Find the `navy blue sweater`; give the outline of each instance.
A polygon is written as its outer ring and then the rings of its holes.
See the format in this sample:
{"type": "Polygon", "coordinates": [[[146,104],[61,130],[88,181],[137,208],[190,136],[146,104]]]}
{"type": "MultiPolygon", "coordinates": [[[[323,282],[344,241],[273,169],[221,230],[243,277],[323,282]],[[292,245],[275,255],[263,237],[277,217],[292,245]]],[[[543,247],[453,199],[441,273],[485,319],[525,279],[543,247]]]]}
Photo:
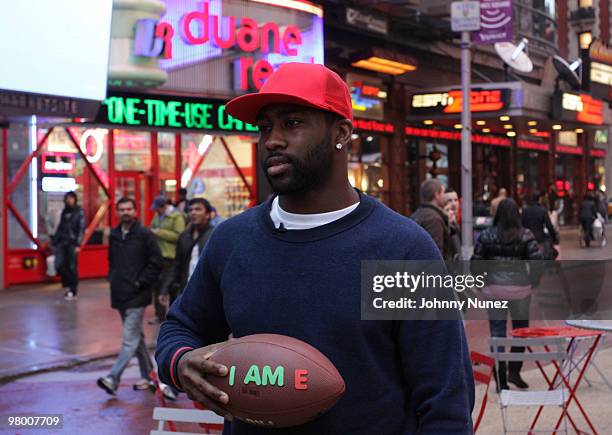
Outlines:
{"type": "Polygon", "coordinates": [[[474,386],[465,333],[461,321],[361,321],[360,294],[360,260],[407,260],[442,259],[430,236],[415,223],[391,210],[373,198],[360,194],[360,205],[350,214],[332,223],[308,230],[276,232],[269,216],[271,200],[220,224],[211,236],[193,276],[169,312],[167,321],[161,325],[156,354],[161,381],[173,383],[173,364],[182,347],[196,348],[226,340],[231,331],[235,337],[258,333],[286,334],[309,343],[326,355],[338,369],[346,383],[346,393],[333,408],[317,420],[302,426],[286,429],[264,429],[236,421],[226,423],[224,434],[396,434],[414,434],[471,433],[474,386]]]}

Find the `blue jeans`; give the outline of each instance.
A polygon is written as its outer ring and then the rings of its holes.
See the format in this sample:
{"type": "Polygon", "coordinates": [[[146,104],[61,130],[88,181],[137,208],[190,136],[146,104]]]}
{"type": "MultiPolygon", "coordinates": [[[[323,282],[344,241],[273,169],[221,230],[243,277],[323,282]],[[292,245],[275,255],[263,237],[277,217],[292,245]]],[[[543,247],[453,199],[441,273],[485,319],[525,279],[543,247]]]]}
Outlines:
{"type": "Polygon", "coordinates": [[[136,308],[129,308],[125,310],[119,310],[123,325],[122,346],[117,360],[111,369],[109,374],[118,386],[122,374],[131,359],[135,356],[138,358],[141,376],[142,378],[149,379],[149,375],[153,367],[152,362],[146,348],[144,337],[142,330],[142,324],[145,307],[140,307],[136,308]]]}

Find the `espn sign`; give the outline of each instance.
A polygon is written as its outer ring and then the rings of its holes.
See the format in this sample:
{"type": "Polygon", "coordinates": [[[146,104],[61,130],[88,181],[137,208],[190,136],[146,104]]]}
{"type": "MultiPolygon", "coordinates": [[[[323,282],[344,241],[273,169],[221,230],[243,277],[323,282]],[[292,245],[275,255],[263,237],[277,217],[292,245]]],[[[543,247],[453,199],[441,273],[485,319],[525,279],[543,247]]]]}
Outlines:
{"type": "MultiPolygon", "coordinates": [[[[462,91],[458,90],[451,90],[450,92],[438,93],[416,94],[412,96],[411,107],[413,113],[429,113],[454,114],[462,112],[463,96],[462,91]]],[[[505,89],[495,89],[491,90],[475,90],[471,91],[470,96],[471,112],[483,112],[498,111],[507,107],[508,103],[509,90],[505,89]]]]}

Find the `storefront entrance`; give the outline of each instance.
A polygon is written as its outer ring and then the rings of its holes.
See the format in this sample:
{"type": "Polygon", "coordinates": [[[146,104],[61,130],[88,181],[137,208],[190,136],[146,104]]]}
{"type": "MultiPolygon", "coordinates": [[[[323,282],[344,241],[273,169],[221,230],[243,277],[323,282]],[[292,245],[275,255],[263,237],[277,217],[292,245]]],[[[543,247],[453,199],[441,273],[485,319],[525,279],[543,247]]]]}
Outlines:
{"type": "MultiPolygon", "coordinates": [[[[139,172],[129,171],[121,171],[115,173],[115,197],[117,200],[123,197],[132,198],[136,202],[137,214],[138,218],[143,224],[148,225],[150,220],[149,218],[151,214],[150,207],[153,200],[153,192],[151,188],[151,177],[139,172]]],[[[113,224],[119,223],[114,221],[118,218],[114,214],[113,224]]]]}
{"type": "Polygon", "coordinates": [[[51,239],[57,228],[63,207],[64,194],[68,191],[76,192],[79,205],[84,209],[87,228],[84,233],[79,263],[80,278],[107,276],[108,240],[111,228],[119,224],[114,208],[120,197],[131,197],[136,201],[139,221],[149,227],[154,212],[149,209],[155,196],[162,194],[170,201],[177,201],[179,188],[186,188],[189,197],[207,197],[223,218],[229,218],[256,204],[256,152],[254,136],[238,134],[212,134],[188,132],[146,131],[127,129],[112,129],[107,126],[81,125],[41,127],[34,125],[13,124],[7,129],[1,129],[0,156],[4,175],[0,189],[4,198],[0,214],[4,220],[0,228],[5,240],[2,247],[4,275],[0,287],[23,283],[42,282],[56,278],[46,276],[46,259],[53,253],[51,239]],[[17,144],[7,147],[6,143],[17,144]]]}

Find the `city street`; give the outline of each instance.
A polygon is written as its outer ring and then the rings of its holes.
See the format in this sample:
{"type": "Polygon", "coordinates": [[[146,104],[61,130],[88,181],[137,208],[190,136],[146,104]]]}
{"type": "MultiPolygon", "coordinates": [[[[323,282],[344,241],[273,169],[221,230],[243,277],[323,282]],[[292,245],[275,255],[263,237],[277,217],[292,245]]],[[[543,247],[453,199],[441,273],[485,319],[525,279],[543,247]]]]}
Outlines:
{"type": "MultiPolygon", "coordinates": [[[[172,402],[173,389],[156,381],[181,382],[197,401],[220,411],[199,392],[224,402],[240,422],[225,427],[235,435],[281,435],[470,434],[471,378],[476,379],[473,418],[477,433],[542,432],[568,416],[571,434],[612,434],[612,97],[612,0],[94,0],[20,0],[0,9],[0,321],[0,434],[148,434],[161,426],[152,416],[158,406],[157,418],[206,418],[183,393],[172,402]],[[61,414],[62,428],[16,428],[15,418],[49,423],[61,414]],[[486,386],[476,371],[487,368],[500,375],[486,386]],[[171,308],[173,322],[159,323],[182,288],[181,300],[171,308]],[[550,381],[536,357],[558,373],[550,381]],[[506,419],[500,406],[521,405],[506,419]],[[559,409],[535,410],[542,400],[559,409]],[[528,423],[535,412],[539,423],[533,432],[528,423]]],[[[205,424],[171,422],[163,429],[183,434],[207,431],[205,424]]]]}
{"type": "MultiPolygon", "coordinates": [[[[0,359],[0,408],[5,413],[18,412],[59,413],[64,415],[64,430],[49,433],[79,433],[84,424],[92,430],[88,433],[105,434],[121,433],[132,434],[146,433],[155,426],[151,418],[153,407],[160,406],[159,398],[147,391],[133,391],[131,385],[140,378],[135,358],[124,375],[117,397],[113,399],[95,385],[97,378],[107,373],[119,349],[121,329],[118,314],[110,308],[108,284],[102,280],[89,280],[82,283],[77,301],[65,302],[57,284],[14,287],[0,293],[0,339],[3,358],[0,359]]],[[[602,383],[594,383],[592,387],[580,391],[601,434],[609,432],[612,428],[604,405],[612,393],[602,383]]],[[[612,258],[612,244],[603,248],[579,249],[576,229],[569,228],[562,231],[562,255],[565,260],[585,258],[602,259],[612,258]]],[[[468,321],[466,325],[471,350],[487,353],[488,325],[486,321],[468,321]]],[[[491,386],[488,408],[483,421],[483,433],[496,435],[501,429],[497,399],[491,386]]],[[[597,360],[599,366],[608,369],[607,373],[612,378],[612,340],[608,340],[597,360]]],[[[534,367],[528,365],[525,379],[537,386],[542,381],[534,367]]],[[[152,350],[155,342],[157,327],[145,324],[145,335],[152,350]]],[[[192,403],[182,394],[174,406],[190,408],[192,403]]],[[[145,320],[153,318],[153,309],[148,307],[145,320]]],[[[479,401],[484,389],[479,385],[477,391],[479,401]]]]}

